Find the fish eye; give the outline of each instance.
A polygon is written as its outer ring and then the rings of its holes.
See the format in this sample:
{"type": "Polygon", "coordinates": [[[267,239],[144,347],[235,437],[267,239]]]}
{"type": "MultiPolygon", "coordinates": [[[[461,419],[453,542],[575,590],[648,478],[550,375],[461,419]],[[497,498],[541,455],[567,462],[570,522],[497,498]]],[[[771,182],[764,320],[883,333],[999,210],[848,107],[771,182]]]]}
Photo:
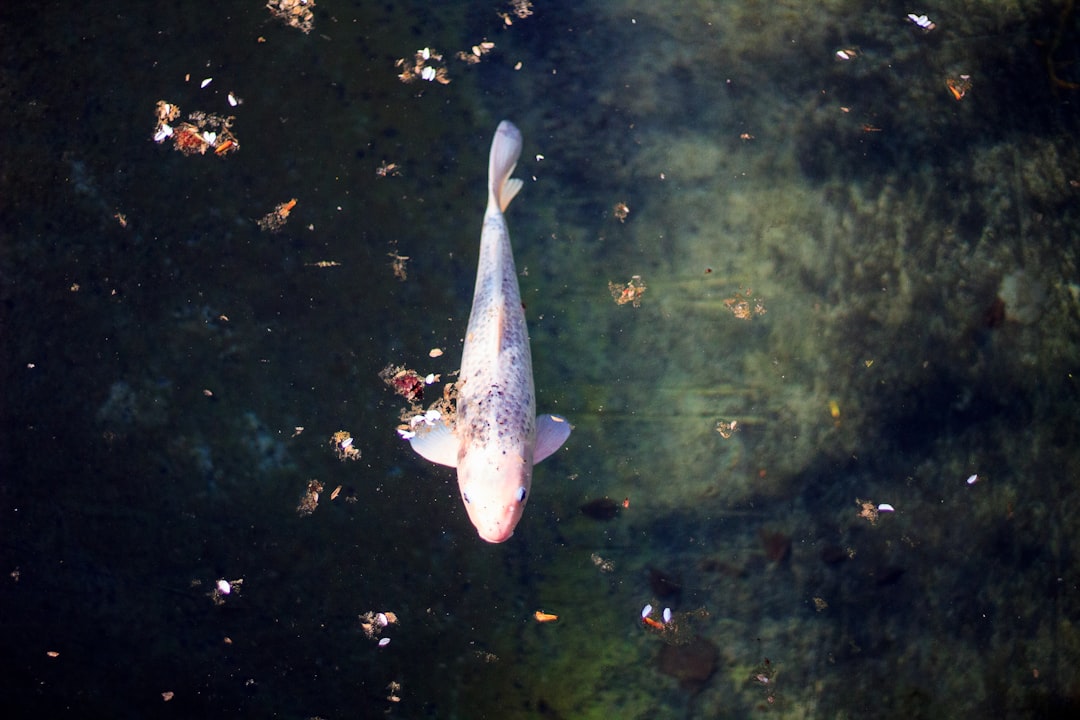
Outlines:
{"type": "Polygon", "coordinates": [[[522,503],[526,496],[526,489],[523,485],[518,489],[516,498],[518,503],[522,503]]]}

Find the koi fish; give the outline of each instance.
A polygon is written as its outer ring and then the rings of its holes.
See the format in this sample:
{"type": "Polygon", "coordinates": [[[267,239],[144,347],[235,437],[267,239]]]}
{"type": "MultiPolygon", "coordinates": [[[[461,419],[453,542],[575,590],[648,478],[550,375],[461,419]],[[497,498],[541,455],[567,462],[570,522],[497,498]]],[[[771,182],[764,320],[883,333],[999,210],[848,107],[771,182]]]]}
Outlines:
{"type": "Polygon", "coordinates": [[[528,501],[534,465],[557,451],[572,432],[570,424],[560,416],[535,414],[535,395],[529,339],[504,211],[523,185],[520,179],[510,178],[522,150],[522,136],[516,125],[503,120],[496,130],[489,155],[488,201],[483,223],[476,282],[460,367],[456,412],[451,424],[441,422],[409,439],[415,452],[432,462],[456,468],[460,493],[470,520],[484,541],[502,543],[512,535],[528,501]]]}

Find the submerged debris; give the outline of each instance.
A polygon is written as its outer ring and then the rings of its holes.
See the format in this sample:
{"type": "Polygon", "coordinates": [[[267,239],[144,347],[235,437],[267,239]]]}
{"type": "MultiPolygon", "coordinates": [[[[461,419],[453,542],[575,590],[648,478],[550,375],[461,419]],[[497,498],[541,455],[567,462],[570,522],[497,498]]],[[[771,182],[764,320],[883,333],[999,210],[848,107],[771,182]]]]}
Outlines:
{"type": "Polygon", "coordinates": [[[936,28],[936,24],[924,14],[917,15],[914,13],[907,13],[907,20],[924,31],[929,32],[936,28]]]}
{"type": "Polygon", "coordinates": [[[498,16],[503,19],[506,26],[512,26],[514,17],[521,19],[527,18],[533,14],[532,8],[533,4],[530,0],[510,0],[507,4],[511,7],[510,12],[497,12],[498,16]]]}
{"type": "Polygon", "coordinates": [[[272,16],[280,20],[286,25],[300,30],[306,34],[312,30],[314,19],[312,9],[316,4],[315,0],[268,0],[266,5],[272,16]]]}
{"type": "Polygon", "coordinates": [[[407,369],[403,366],[388,365],[379,373],[379,377],[398,394],[411,403],[423,401],[425,383],[423,378],[414,370],[407,369]]]}
{"type": "Polygon", "coordinates": [[[406,264],[409,259],[409,256],[404,256],[394,252],[387,255],[392,259],[391,265],[395,278],[401,281],[405,281],[407,278],[407,271],[406,264]]]}
{"type": "Polygon", "coordinates": [[[310,480],[304,493],[296,509],[297,513],[302,517],[311,515],[318,506],[319,498],[324,488],[323,484],[315,479],[310,480]]]}
{"type": "Polygon", "coordinates": [[[181,112],[179,106],[164,100],[159,100],[155,108],[156,124],[152,139],[159,144],[171,139],[175,150],[187,155],[203,154],[212,149],[215,155],[223,156],[238,150],[239,144],[231,129],[235,117],[231,116],[226,117],[200,111],[190,113],[187,120],[175,125],[171,124],[179,117],[181,112]]]}
{"type": "MultiPolygon", "coordinates": [[[[398,623],[398,617],[394,612],[388,611],[370,611],[359,616],[361,628],[367,637],[371,639],[377,638],[385,628],[398,623]]],[[[381,638],[380,645],[388,644],[389,638],[381,638]]]]}
{"type": "Polygon", "coordinates": [[[753,297],[753,293],[751,288],[746,288],[745,291],[741,289],[729,297],[722,302],[737,319],[749,320],[753,317],[763,315],[767,312],[764,306],[762,299],[753,297]]]}
{"type": "Polygon", "coordinates": [[[856,498],[855,503],[860,509],[858,516],[863,519],[868,520],[871,524],[875,524],[879,516],[879,510],[876,504],[872,501],[856,498]]]}
{"type": "Polygon", "coordinates": [[[1022,269],[1009,273],[1001,280],[997,296],[1002,302],[1005,321],[1017,322],[1023,325],[1034,324],[1043,317],[1047,294],[1046,285],[1034,274],[1022,269]]]}
{"type": "Polygon", "coordinates": [[[959,76],[946,78],[945,83],[953,98],[958,101],[964,98],[967,93],[972,89],[972,83],[971,74],[960,74],[959,76]]]}
{"type": "Polygon", "coordinates": [[[781,564],[788,560],[791,554],[792,544],[791,536],[783,532],[766,528],[759,528],[758,534],[766,557],[769,561],[777,564],[781,564]]]}
{"type": "Polygon", "coordinates": [[[717,422],[715,430],[725,439],[731,438],[734,433],[738,431],[738,420],[724,421],[722,420],[717,422]]]}
{"type": "Polygon", "coordinates": [[[670,645],[686,645],[692,642],[696,634],[695,627],[703,620],[709,616],[708,611],[700,607],[696,609],[684,612],[673,611],[670,607],[665,607],[661,613],[651,604],[646,604],[642,609],[640,614],[642,626],[651,633],[670,645]]]}
{"type": "Polygon", "coordinates": [[[354,439],[348,431],[341,430],[331,435],[330,444],[334,449],[339,460],[358,460],[361,456],[361,451],[354,444],[354,439]]]}
{"type": "Polygon", "coordinates": [[[216,606],[224,605],[226,597],[239,594],[244,580],[242,578],[234,580],[219,579],[215,583],[213,589],[208,595],[216,606]]]}
{"type": "Polygon", "coordinates": [[[376,175],[379,177],[391,177],[400,175],[399,166],[397,163],[383,161],[377,169],[376,167],[376,175]]]}
{"type": "Polygon", "coordinates": [[[160,143],[172,135],[173,130],[169,123],[173,122],[180,115],[180,108],[176,105],[163,100],[159,100],[156,106],[156,110],[157,124],[155,128],[154,141],[160,143]]]}
{"type": "Polygon", "coordinates": [[[459,51],[456,56],[457,59],[468,64],[476,64],[480,62],[481,58],[495,47],[494,42],[484,41],[472,46],[471,51],[459,51]]]}
{"type": "Polygon", "coordinates": [[[274,233],[279,231],[286,223],[292,210],[297,205],[297,199],[293,198],[286,202],[280,203],[270,212],[258,220],[257,223],[261,230],[274,233]]]}
{"type": "Polygon", "coordinates": [[[415,52],[412,61],[402,58],[396,61],[395,66],[401,69],[398,78],[404,83],[410,83],[418,79],[429,81],[435,81],[445,85],[450,83],[446,67],[442,63],[444,57],[431,48],[425,47],[415,52]]]}
{"type": "Polygon", "coordinates": [[[765,694],[766,702],[771,705],[775,702],[775,680],[776,670],[770,660],[766,657],[751,671],[749,679],[752,683],[762,688],[765,694]]]}
{"type": "Polygon", "coordinates": [[[665,645],[661,650],[658,657],[658,665],[661,673],[675,678],[682,689],[692,694],[696,694],[702,690],[715,671],[719,656],[718,648],[712,641],[700,636],[696,636],[684,645],[665,645]]]}
{"type": "MultiPolygon", "coordinates": [[[[417,371],[389,364],[379,374],[380,378],[399,395],[405,398],[410,404],[400,414],[401,422],[396,429],[401,438],[409,440],[438,426],[454,427],[456,420],[457,385],[453,382],[447,382],[443,387],[442,396],[425,408],[421,403],[424,397],[424,386],[433,385],[441,381],[441,374],[431,373],[423,377],[417,371]]],[[[433,349],[432,357],[443,354],[440,349],[437,354],[433,349]]]]}
{"type": "Polygon", "coordinates": [[[641,298],[647,289],[641,275],[634,275],[631,279],[625,286],[609,281],[608,288],[617,305],[623,305],[629,303],[634,307],[640,307],[641,303],[641,298]]]}

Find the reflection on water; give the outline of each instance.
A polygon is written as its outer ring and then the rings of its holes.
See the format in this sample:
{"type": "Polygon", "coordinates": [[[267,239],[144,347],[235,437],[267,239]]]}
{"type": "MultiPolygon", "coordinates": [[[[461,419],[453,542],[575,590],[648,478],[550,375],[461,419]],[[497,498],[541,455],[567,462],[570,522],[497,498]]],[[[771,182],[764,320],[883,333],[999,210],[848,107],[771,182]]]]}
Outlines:
{"type": "Polygon", "coordinates": [[[279,23],[257,1],[218,9],[219,22],[189,2],[134,15],[129,7],[4,9],[3,149],[0,261],[4,334],[2,476],[4,697],[27,713],[133,716],[234,712],[295,717],[711,717],[770,713],[785,717],[1045,715],[1075,707],[1080,689],[1075,567],[1077,434],[1079,155],[1080,32],[1073,4],[969,2],[942,12],[844,0],[804,3],[401,3],[375,8],[317,2],[309,34],[279,23]],[[404,403],[378,377],[389,366],[452,381],[468,318],[491,132],[504,116],[523,128],[525,188],[508,213],[532,341],[539,406],[567,415],[576,428],[566,447],[537,469],[531,502],[513,540],[493,547],[474,537],[449,471],[419,460],[395,432],[404,403]],[[231,118],[229,152],[185,155],[153,141],[158,100],[231,118]],[[274,234],[258,229],[270,207],[282,222],[274,234]]]}

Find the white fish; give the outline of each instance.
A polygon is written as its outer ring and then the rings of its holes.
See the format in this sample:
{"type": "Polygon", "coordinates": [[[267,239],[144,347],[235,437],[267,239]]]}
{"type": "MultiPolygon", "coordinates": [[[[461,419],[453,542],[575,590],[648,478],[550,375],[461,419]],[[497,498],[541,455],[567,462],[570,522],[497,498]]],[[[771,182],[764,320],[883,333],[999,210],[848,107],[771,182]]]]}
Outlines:
{"type": "Polygon", "coordinates": [[[414,450],[429,461],[457,468],[459,488],[467,513],[482,539],[497,544],[510,538],[522,515],[530,491],[533,465],[554,453],[568,438],[572,426],[562,417],[547,415],[537,416],[529,340],[504,211],[522,187],[522,180],[510,178],[522,150],[522,135],[516,126],[505,120],[496,129],[489,156],[488,202],[484,217],[476,282],[459,375],[456,417],[452,427],[443,422],[409,439],[414,450]]]}

